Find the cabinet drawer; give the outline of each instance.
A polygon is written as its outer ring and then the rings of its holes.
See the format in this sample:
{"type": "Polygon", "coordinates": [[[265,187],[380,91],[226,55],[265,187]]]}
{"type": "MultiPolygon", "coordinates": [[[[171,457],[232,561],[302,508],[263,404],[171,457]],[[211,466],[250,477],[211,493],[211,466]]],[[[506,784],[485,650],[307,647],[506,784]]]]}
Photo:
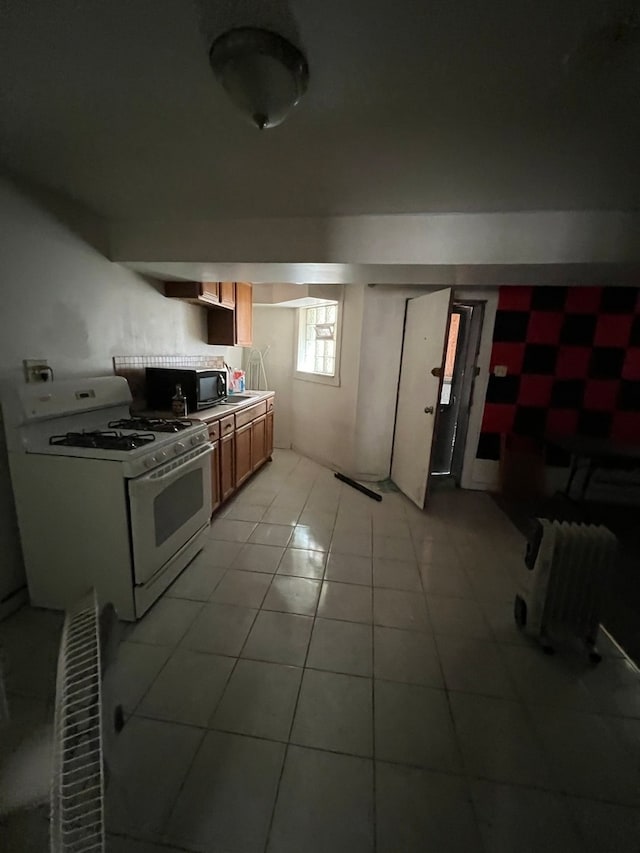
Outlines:
{"type": "Polygon", "coordinates": [[[234,431],[235,427],[235,419],[234,415],[229,415],[219,420],[220,430],[220,436],[223,437],[234,431]]]}
{"type": "Polygon", "coordinates": [[[220,437],[220,420],[215,421],[215,422],[208,424],[208,428],[209,440],[212,442],[217,441],[220,437]]]}
{"type": "Polygon", "coordinates": [[[266,402],[267,406],[267,412],[272,412],[274,409],[274,397],[270,397],[266,402]]]}
{"type": "Polygon", "coordinates": [[[266,414],[267,408],[266,400],[262,402],[251,406],[235,414],[235,423],[236,429],[245,425],[264,414],[266,414]]]}

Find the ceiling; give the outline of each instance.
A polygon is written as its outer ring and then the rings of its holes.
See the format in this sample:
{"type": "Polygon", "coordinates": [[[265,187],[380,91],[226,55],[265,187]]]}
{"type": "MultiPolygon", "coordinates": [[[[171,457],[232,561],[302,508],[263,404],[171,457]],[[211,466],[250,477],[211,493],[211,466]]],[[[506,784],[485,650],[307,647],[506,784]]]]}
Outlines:
{"type": "Polygon", "coordinates": [[[627,0],[485,0],[297,0],[188,2],[181,0],[1,0],[0,11],[0,163],[14,173],[64,192],[109,219],[198,219],[222,217],[329,216],[342,214],[565,209],[636,209],[640,204],[640,39],[593,36],[605,22],[638,5],[627,0]],[[232,24],[268,25],[297,40],[310,61],[310,91],[283,126],[260,133],[238,116],[208,69],[207,41],[232,24]]]}

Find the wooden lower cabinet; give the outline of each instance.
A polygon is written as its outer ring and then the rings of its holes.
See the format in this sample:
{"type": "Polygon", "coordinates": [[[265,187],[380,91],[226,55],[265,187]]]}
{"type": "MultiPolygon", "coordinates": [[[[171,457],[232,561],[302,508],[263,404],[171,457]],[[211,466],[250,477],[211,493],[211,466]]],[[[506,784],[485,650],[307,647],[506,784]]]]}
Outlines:
{"type": "Polygon", "coordinates": [[[212,500],[212,513],[219,507],[222,502],[221,489],[220,453],[220,442],[216,440],[213,444],[213,450],[211,456],[211,478],[212,500]]]}
{"type": "Polygon", "coordinates": [[[265,462],[267,457],[266,452],[266,414],[252,421],[251,426],[252,430],[251,451],[251,461],[252,471],[256,470],[265,462]]]}
{"type": "Polygon", "coordinates": [[[220,485],[221,501],[227,500],[235,490],[235,434],[231,433],[222,437],[219,442],[220,480],[220,485]]]}
{"type": "Polygon", "coordinates": [[[272,407],[267,413],[266,418],[266,446],[265,453],[267,459],[271,459],[274,447],[274,421],[273,404],[272,407]]]}
{"type": "Polygon", "coordinates": [[[209,439],[213,447],[211,459],[212,513],[216,511],[249,477],[271,458],[273,449],[274,399],[273,396],[266,401],[243,408],[235,414],[227,415],[209,425],[209,439]]]}
{"type": "Polygon", "coordinates": [[[217,422],[208,426],[209,440],[212,446],[211,461],[211,485],[212,513],[219,507],[222,501],[221,490],[220,450],[219,435],[220,437],[220,424],[217,422]]]}
{"type": "Polygon", "coordinates": [[[252,444],[253,424],[250,423],[235,430],[235,484],[237,488],[240,485],[250,476],[253,471],[252,462],[252,444]]]}

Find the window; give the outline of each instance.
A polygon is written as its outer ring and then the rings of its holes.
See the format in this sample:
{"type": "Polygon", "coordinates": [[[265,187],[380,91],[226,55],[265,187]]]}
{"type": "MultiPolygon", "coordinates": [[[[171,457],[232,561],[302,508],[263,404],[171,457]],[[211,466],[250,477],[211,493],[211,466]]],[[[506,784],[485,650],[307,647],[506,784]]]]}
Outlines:
{"type": "Polygon", "coordinates": [[[296,371],[297,378],[305,379],[339,385],[339,357],[340,351],[339,302],[327,302],[325,303],[298,309],[299,317],[296,371]]]}

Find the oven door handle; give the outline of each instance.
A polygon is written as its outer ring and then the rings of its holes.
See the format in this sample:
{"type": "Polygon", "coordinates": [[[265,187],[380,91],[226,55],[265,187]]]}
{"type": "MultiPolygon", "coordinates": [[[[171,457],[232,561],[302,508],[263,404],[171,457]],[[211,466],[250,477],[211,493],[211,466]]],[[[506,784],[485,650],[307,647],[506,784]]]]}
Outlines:
{"type": "Polygon", "coordinates": [[[188,469],[198,467],[202,459],[210,455],[213,451],[213,444],[208,442],[201,445],[198,449],[197,453],[189,454],[189,458],[183,462],[176,461],[169,463],[164,463],[161,467],[161,471],[152,471],[135,479],[136,485],[148,485],[165,484],[178,478],[188,469]],[[162,474],[162,468],[166,470],[162,474]]]}

